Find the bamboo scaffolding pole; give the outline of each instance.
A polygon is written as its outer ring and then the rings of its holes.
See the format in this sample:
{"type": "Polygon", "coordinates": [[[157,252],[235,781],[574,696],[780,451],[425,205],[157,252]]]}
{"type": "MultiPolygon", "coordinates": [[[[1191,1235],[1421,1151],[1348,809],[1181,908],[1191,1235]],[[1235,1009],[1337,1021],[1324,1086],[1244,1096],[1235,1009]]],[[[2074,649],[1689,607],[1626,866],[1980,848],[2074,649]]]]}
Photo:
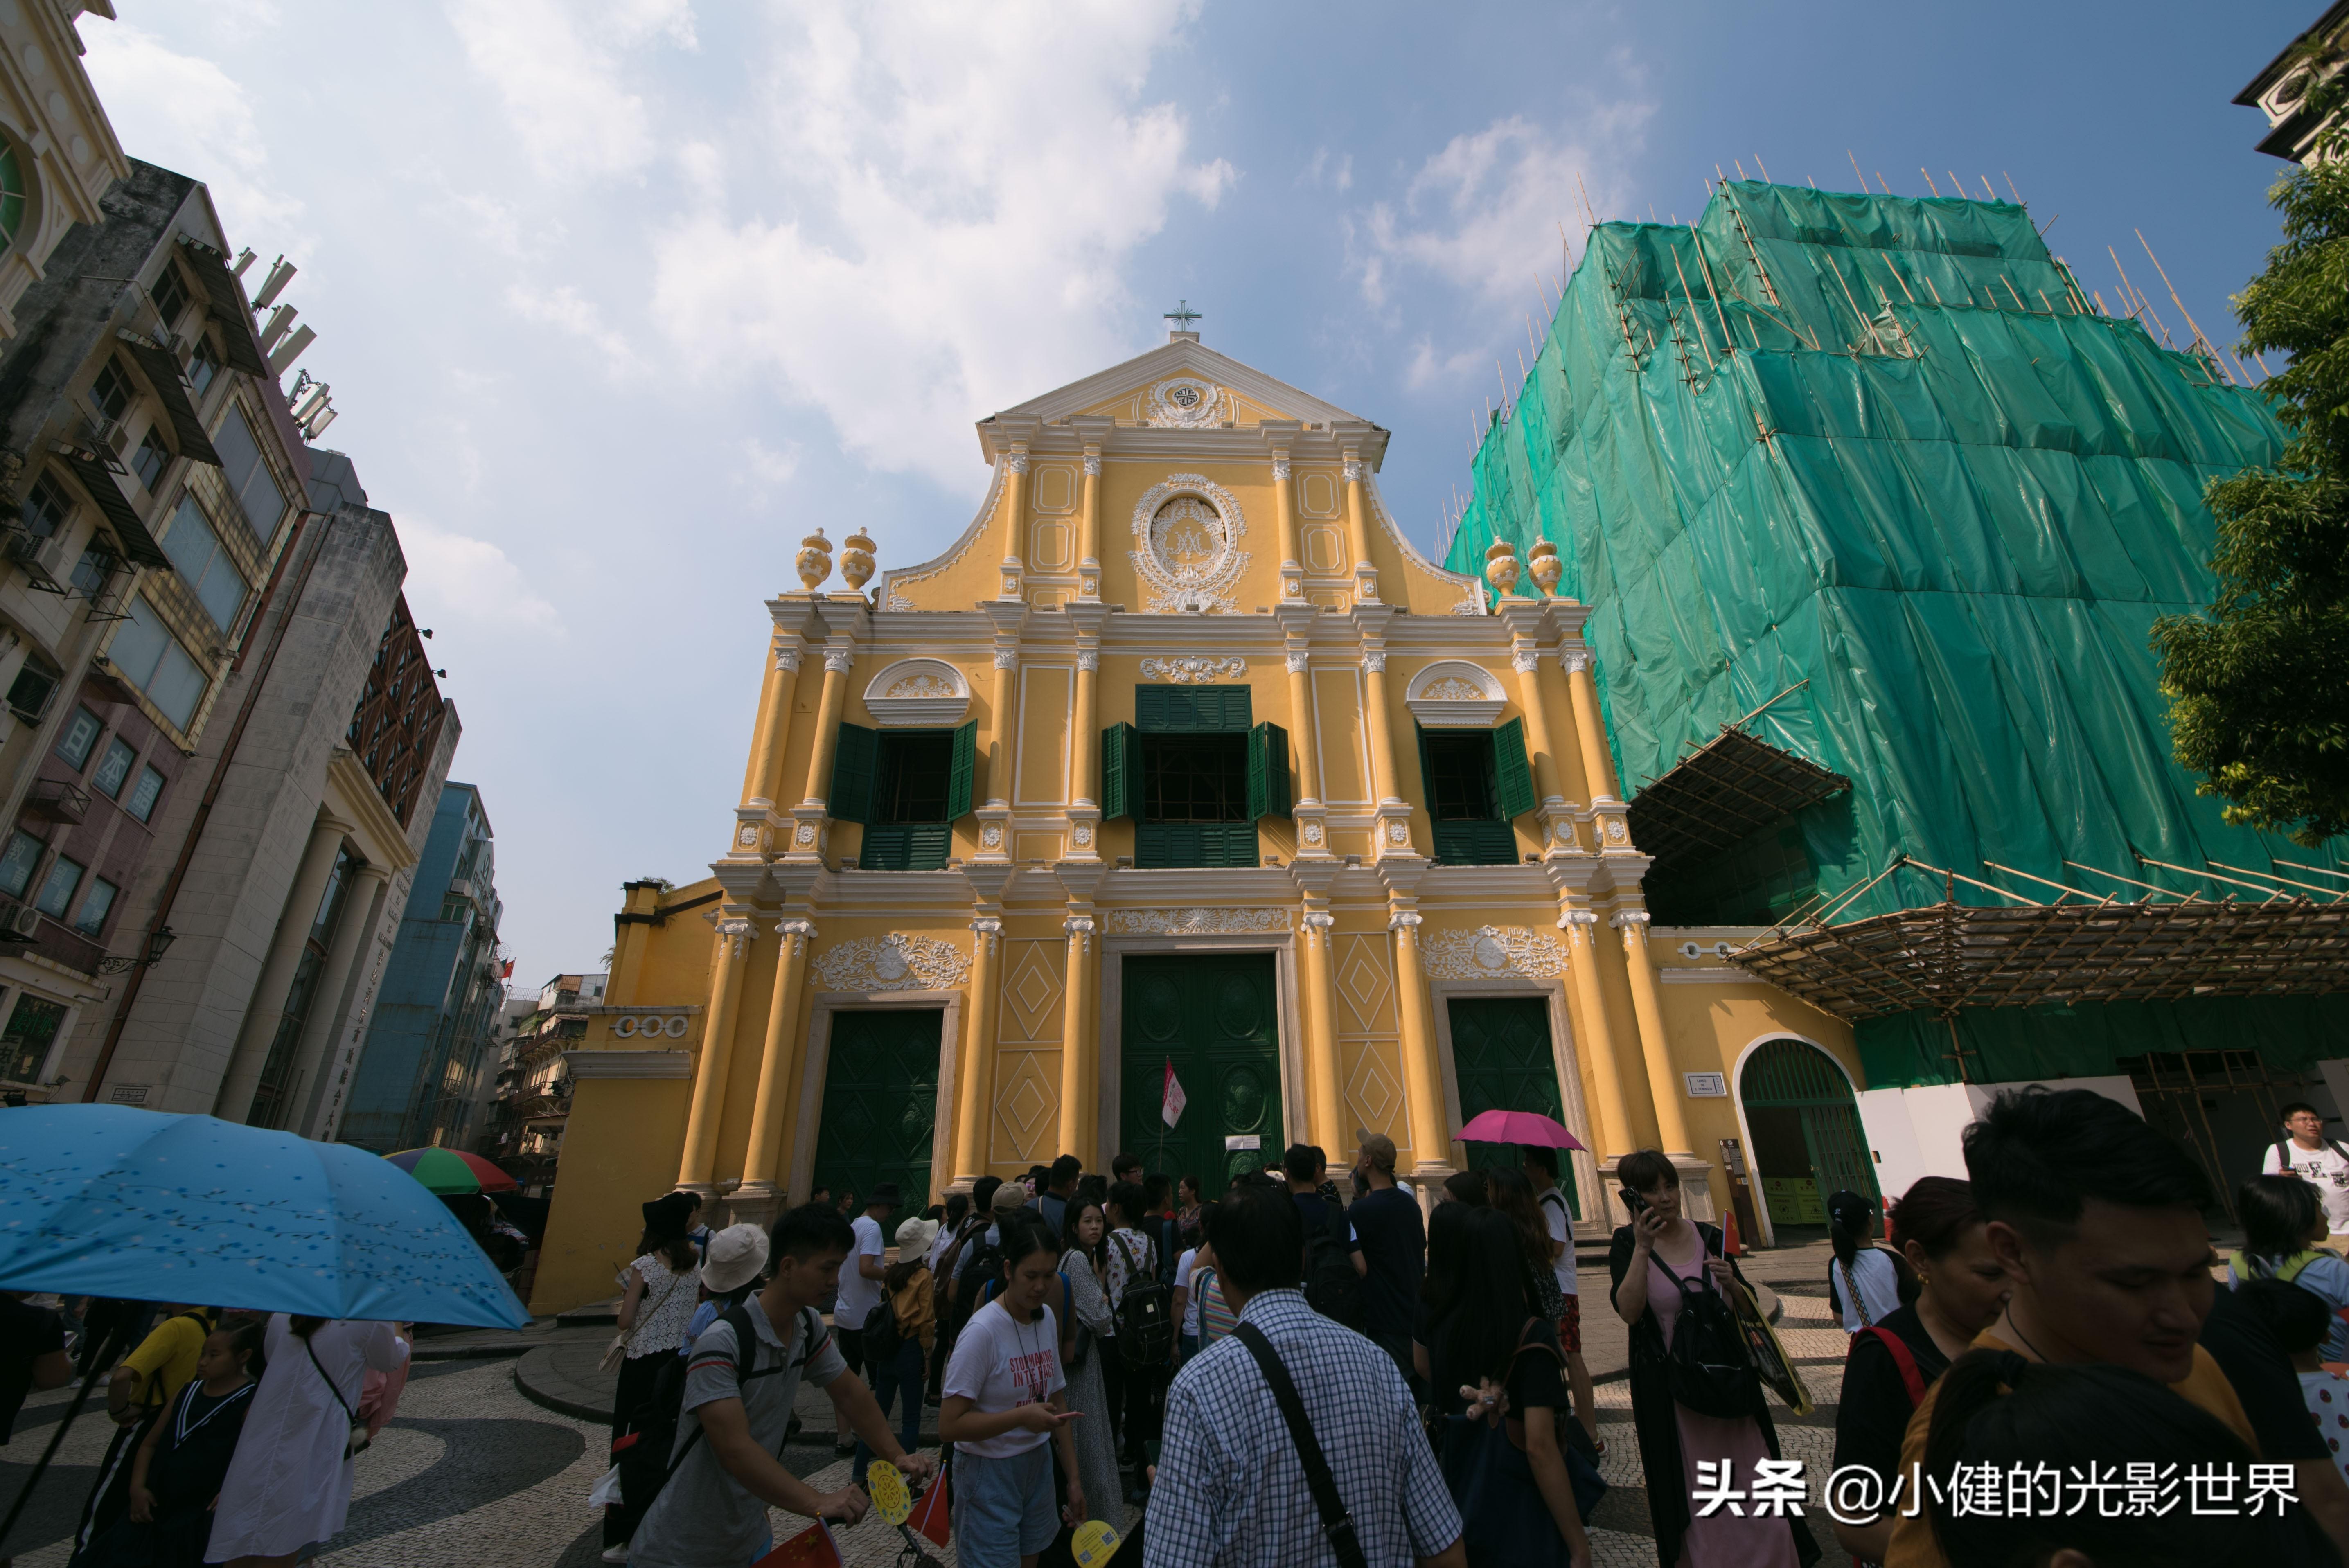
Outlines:
{"type": "Polygon", "coordinates": [[[1983,174],[1982,178],[1987,200],[1994,203],[1996,200],[1994,193],[1987,176],[1983,174]]]}
{"type": "Polygon", "coordinates": [[[1765,296],[1772,306],[1781,310],[1785,308],[1743,217],[1739,203],[1731,202],[1730,209],[1763,286],[1765,296]]]}
{"type": "MultiPolygon", "coordinates": [[[[2065,896],[2078,896],[2100,904],[2112,903],[2110,894],[2100,899],[2094,894],[2061,882],[1995,862],[1984,861],[1983,864],[2005,874],[2012,874],[2050,887],[2059,889],[2065,896]]],[[[2060,897],[2056,902],[2063,903],[2060,897]]]]}
{"type": "MultiPolygon", "coordinates": [[[[2028,907],[2038,906],[2037,902],[1997,886],[1948,869],[1932,867],[1922,861],[1911,860],[1909,864],[1920,870],[1941,876],[1949,882],[1961,882],[2028,907]]],[[[1945,903],[1955,903],[1954,897],[1945,897],[1945,903]]]]}
{"type": "Polygon", "coordinates": [[[2275,863],[2292,866],[2295,869],[2329,876],[2349,882],[2349,873],[2329,868],[2310,865],[2302,862],[2278,860],[2275,863]]]}
{"type": "Polygon", "coordinates": [[[2223,862],[2211,861],[2210,864],[2227,871],[2240,872],[2247,875],[2257,877],[2264,876],[2276,882],[2289,886],[2299,887],[2326,895],[2333,902],[2340,903],[2346,894],[2342,891],[2277,876],[2271,872],[2261,872],[2253,869],[2238,867],[2223,862]]]}
{"type": "Polygon", "coordinates": [[[2152,892],[2181,903],[2206,903],[2212,902],[2192,892],[2181,893],[2115,872],[2066,860],[2063,862],[2065,866],[2086,872],[2152,892]]]}
{"type": "Polygon", "coordinates": [[[2006,179],[2016,205],[2021,206],[2028,205],[2020,196],[2012,181],[2011,176],[2002,170],[2002,178],[2006,179]]]}
{"type": "Polygon", "coordinates": [[[2181,874],[2247,888],[2265,893],[2269,901],[2288,896],[2281,889],[2271,884],[2265,885],[2239,878],[2223,876],[2207,870],[2201,871],[2157,860],[2141,854],[2137,856],[2139,862],[2174,871],[2181,874]]]}
{"type": "Polygon", "coordinates": [[[1857,162],[1856,154],[1847,147],[1847,156],[1850,160],[1862,193],[1868,193],[1866,176],[1857,162]]]}
{"type": "Polygon", "coordinates": [[[1930,172],[1920,166],[1920,171],[1921,176],[1925,179],[1933,196],[1938,200],[1939,194],[1938,188],[1931,180],[1930,172]]]}
{"type": "Polygon", "coordinates": [[[1971,200],[1960,177],[1952,170],[1944,170],[1949,173],[1953,184],[1953,189],[1961,199],[1971,200]]]}
{"type": "Polygon", "coordinates": [[[2028,314],[2028,306],[2006,275],[2002,272],[1999,275],[2000,281],[2004,284],[2018,310],[2028,314]]]}
{"type": "Polygon", "coordinates": [[[1877,181],[1884,194],[1889,197],[1893,195],[1888,184],[1879,170],[1876,174],[1877,181]]]}
{"type": "MultiPolygon", "coordinates": [[[[1694,315],[1692,292],[1675,249],[1673,256],[1675,270],[1682,287],[1684,298],[1690,299],[1692,315],[1694,315]]],[[[1717,370],[1717,366],[1699,320],[1697,324],[1699,341],[1704,351],[1709,370],[1717,370]]],[[[1723,320],[1723,328],[1726,336],[1726,324],[1723,320]]],[[[1715,312],[1720,308],[1715,301],[1715,312]]]]}
{"type": "Polygon", "coordinates": [[[1767,174],[1766,168],[1757,151],[1756,159],[1757,168],[1761,172],[1764,182],[1775,183],[1767,174]]]}
{"type": "Polygon", "coordinates": [[[1695,224],[1692,223],[1690,227],[1702,273],[1707,284],[1708,297],[1713,304],[1717,320],[1724,335],[1725,350],[1733,351],[1733,335],[1730,331],[1719,297],[1720,292],[1711,273],[1701,237],[1695,224]]]}
{"type": "Polygon", "coordinates": [[[1742,165],[1742,161],[1733,159],[1733,166],[1738,170],[1740,181],[1744,181],[1747,178],[1742,165]]]}

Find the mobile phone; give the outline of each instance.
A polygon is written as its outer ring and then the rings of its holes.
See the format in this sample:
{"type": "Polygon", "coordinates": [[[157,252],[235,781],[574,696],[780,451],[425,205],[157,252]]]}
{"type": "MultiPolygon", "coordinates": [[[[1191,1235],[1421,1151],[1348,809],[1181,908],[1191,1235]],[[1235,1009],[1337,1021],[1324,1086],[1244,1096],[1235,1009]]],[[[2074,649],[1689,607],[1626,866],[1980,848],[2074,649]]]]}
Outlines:
{"type": "Polygon", "coordinates": [[[1619,1191],[1627,1212],[1634,1220],[1650,1206],[1643,1195],[1625,1185],[1619,1191]]]}

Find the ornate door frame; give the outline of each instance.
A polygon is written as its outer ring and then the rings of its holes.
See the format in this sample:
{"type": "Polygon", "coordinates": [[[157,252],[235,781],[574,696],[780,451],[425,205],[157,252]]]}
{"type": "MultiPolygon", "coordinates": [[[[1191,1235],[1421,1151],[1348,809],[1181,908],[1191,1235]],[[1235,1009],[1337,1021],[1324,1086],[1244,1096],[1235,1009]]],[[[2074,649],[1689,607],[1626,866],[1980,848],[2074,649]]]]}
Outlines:
{"type": "MultiPolygon", "coordinates": [[[[830,1033],[834,1013],[844,1010],[942,1010],[937,1107],[934,1112],[932,1170],[934,1186],[952,1177],[954,1113],[964,992],[938,989],[877,992],[817,991],[812,998],[786,1188],[792,1202],[801,1202],[810,1190],[829,1059],[830,1033]]],[[[933,1197],[925,1194],[920,1206],[926,1208],[933,1197]]]]}
{"type": "MultiPolygon", "coordinates": [[[[1301,1045],[1293,934],[1122,934],[1106,936],[1102,945],[1098,1057],[1099,1060],[1098,1143],[1109,1154],[1122,1149],[1123,966],[1127,954],[1198,955],[1270,952],[1274,956],[1278,1048],[1281,1089],[1284,1145],[1298,1139],[1306,1124],[1307,1088],[1301,1045]]],[[[1333,1165],[1344,1156],[1332,1150],[1333,1165]]]]}
{"type": "MultiPolygon", "coordinates": [[[[1464,1124],[1448,1002],[1454,998],[1535,997],[1545,1003],[1565,1126],[1588,1147],[1568,1152],[1578,1191],[1585,1195],[1583,1218],[1574,1223],[1577,1235],[1588,1239],[1610,1234],[1611,1222],[1584,1098],[1565,980],[1499,977],[1487,979],[1430,980],[1429,985],[1448,1126],[1456,1129],[1464,1124]]],[[[1455,1144],[1445,1145],[1444,1160],[1454,1164],[1455,1144]]]]}

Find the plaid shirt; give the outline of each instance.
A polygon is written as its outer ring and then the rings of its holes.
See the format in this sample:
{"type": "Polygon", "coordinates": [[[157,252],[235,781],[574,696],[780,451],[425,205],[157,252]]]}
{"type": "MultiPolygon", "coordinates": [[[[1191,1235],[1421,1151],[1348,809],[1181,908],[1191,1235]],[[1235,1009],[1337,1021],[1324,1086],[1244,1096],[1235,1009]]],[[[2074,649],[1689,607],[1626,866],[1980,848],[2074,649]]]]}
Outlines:
{"type": "MultiPolygon", "coordinates": [[[[1148,1503],[1143,1568],[1336,1565],[1296,1449],[1259,1367],[1244,1343],[1231,1337],[1211,1345],[1182,1367],[1167,1394],[1158,1472],[1148,1503]]],[[[1421,1427],[1414,1403],[1392,1358],[1372,1342],[1311,1311],[1299,1290],[1270,1291],[1251,1298],[1240,1316],[1266,1335],[1294,1382],[1371,1568],[1391,1568],[1438,1553],[1461,1536],[1462,1522],[1421,1427]]]]}

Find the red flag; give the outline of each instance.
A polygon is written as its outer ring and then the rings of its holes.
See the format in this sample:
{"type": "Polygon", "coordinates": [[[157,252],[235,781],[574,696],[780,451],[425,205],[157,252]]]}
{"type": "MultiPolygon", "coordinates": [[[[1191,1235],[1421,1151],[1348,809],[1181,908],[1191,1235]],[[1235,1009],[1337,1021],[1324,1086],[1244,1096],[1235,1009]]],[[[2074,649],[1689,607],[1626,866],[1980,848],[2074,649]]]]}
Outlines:
{"type": "Polygon", "coordinates": [[[752,1568],[844,1568],[844,1562],[823,1521],[818,1520],[807,1530],[785,1542],[756,1563],[752,1568]]]}
{"type": "Polygon", "coordinates": [[[1162,1108],[1162,1119],[1169,1129],[1176,1126],[1187,1102],[1187,1098],[1176,1076],[1170,1057],[1165,1061],[1162,1108]]]}
{"type": "Polygon", "coordinates": [[[947,1478],[942,1470],[926,1491],[916,1501],[907,1525],[942,1548],[949,1544],[949,1504],[947,1478]]]}

